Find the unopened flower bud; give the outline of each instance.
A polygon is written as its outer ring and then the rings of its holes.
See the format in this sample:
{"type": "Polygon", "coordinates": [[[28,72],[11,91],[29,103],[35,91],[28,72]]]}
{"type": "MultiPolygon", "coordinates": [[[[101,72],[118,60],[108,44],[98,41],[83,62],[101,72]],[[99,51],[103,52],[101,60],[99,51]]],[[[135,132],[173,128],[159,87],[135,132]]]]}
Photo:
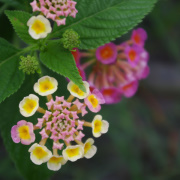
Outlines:
{"type": "Polygon", "coordinates": [[[40,73],[41,73],[41,71],[39,67],[39,64],[36,58],[33,56],[28,55],[27,57],[21,56],[20,58],[21,60],[19,64],[20,64],[19,69],[23,71],[25,73],[29,75],[30,74],[34,74],[35,72],[40,73]]]}
{"type": "Polygon", "coordinates": [[[80,43],[80,39],[79,41],[80,35],[79,37],[78,33],[71,29],[69,29],[65,31],[63,35],[62,42],[63,42],[64,48],[69,49],[71,52],[73,48],[75,48],[79,47],[80,43]]]}

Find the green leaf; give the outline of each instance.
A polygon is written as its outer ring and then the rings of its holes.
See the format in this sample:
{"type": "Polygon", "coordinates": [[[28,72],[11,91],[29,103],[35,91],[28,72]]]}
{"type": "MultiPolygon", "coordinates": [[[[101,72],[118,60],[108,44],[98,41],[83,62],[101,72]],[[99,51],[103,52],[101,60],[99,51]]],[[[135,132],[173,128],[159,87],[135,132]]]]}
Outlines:
{"type": "Polygon", "coordinates": [[[22,40],[28,44],[32,44],[36,42],[38,41],[36,40],[35,40],[29,35],[28,30],[29,29],[27,25],[27,21],[31,18],[31,14],[30,14],[26,12],[20,11],[12,11],[6,10],[5,13],[9,19],[13,26],[13,27],[15,30],[17,34],[22,40]]]}
{"type": "Polygon", "coordinates": [[[85,88],[83,84],[81,76],[79,74],[78,70],[76,66],[75,61],[70,51],[64,48],[60,43],[54,42],[49,42],[48,46],[47,44],[47,49],[43,52],[40,53],[40,59],[42,62],[44,64],[49,68],[54,71],[68,78],[76,84],[78,85],[81,90],[85,91],[85,88]]]}
{"type": "Polygon", "coordinates": [[[153,7],[157,0],[82,0],[78,2],[76,7],[78,11],[76,19],[71,18],[71,17],[67,19],[67,25],[59,27],[55,26],[54,30],[50,36],[52,38],[57,37],[61,37],[63,33],[66,29],[71,28],[77,32],[80,36],[81,44],[80,49],[91,49],[96,48],[115,39],[115,38],[119,37],[127,32],[133,28],[139,23],[141,22],[145,15],[149,13],[153,7]]]}
{"type": "Polygon", "coordinates": [[[1,38],[0,39],[0,102],[1,102],[6,98],[17,91],[20,87],[24,80],[24,74],[18,69],[19,63],[19,57],[21,53],[21,51],[17,49],[10,44],[5,40],[1,38]]]}
{"type": "MultiPolygon", "coordinates": [[[[19,91],[9,98],[4,101],[0,106],[1,119],[0,124],[0,130],[6,150],[9,152],[11,158],[15,164],[17,169],[18,169],[25,179],[30,180],[41,180],[41,179],[45,180],[49,179],[49,178],[54,172],[48,170],[47,165],[45,162],[44,164],[39,166],[32,163],[30,159],[30,153],[27,151],[30,147],[30,145],[28,146],[20,144],[16,144],[12,141],[11,136],[11,130],[12,126],[17,124],[17,122],[23,119],[27,121],[32,122],[33,124],[37,123],[37,118],[42,116],[41,114],[37,113],[31,117],[27,118],[22,117],[19,111],[19,102],[26,96],[33,93],[33,86],[36,81],[37,81],[38,77],[30,76],[25,82],[22,86],[19,91]]],[[[40,137],[36,137],[36,142],[38,143],[40,139],[40,137]]]]}

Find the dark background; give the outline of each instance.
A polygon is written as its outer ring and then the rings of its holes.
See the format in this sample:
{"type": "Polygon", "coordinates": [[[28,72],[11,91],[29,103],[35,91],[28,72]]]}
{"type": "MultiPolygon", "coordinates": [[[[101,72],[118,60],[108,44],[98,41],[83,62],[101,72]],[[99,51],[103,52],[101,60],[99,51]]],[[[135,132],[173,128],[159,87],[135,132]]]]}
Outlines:
{"type": "MultiPolygon", "coordinates": [[[[108,133],[100,138],[95,140],[95,143],[98,148],[97,154],[90,160],[82,159],[74,163],[68,162],[59,172],[54,175],[53,180],[59,179],[64,180],[179,180],[180,178],[180,88],[180,0],[160,0],[152,12],[144,20],[138,27],[142,27],[146,29],[149,37],[146,43],[146,48],[150,54],[150,66],[151,72],[149,77],[141,82],[138,92],[133,98],[128,99],[124,99],[117,105],[104,106],[101,112],[106,119],[110,122],[110,128],[108,133]]],[[[8,155],[4,147],[2,140],[0,138],[0,180],[17,180],[22,179],[8,155]]],[[[16,45],[19,45],[19,40],[14,33],[8,20],[0,9],[0,36],[6,39],[16,45]]],[[[119,41],[122,41],[130,37],[130,33],[119,39],[119,41]]],[[[13,7],[4,7],[8,9],[13,7]]]]}

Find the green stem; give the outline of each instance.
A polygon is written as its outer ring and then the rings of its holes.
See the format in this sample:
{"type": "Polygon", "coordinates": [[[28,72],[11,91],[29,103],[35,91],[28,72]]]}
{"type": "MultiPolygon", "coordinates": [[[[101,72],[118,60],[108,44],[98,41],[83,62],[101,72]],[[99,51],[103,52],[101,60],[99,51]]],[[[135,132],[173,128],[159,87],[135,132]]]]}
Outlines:
{"type": "Polygon", "coordinates": [[[38,49],[37,45],[33,45],[29,46],[16,53],[11,56],[7,58],[3,61],[0,63],[0,65],[1,65],[10,60],[14,57],[17,56],[19,56],[28,52],[32,50],[37,50],[38,49]]]}
{"type": "Polygon", "coordinates": [[[4,4],[0,9],[0,15],[3,14],[4,10],[8,8],[6,7],[10,6],[8,4],[4,4]]]}
{"type": "Polygon", "coordinates": [[[39,64],[39,68],[41,73],[38,73],[40,79],[42,76],[42,71],[41,64],[39,63],[41,63],[38,56],[38,52],[35,52],[34,54],[39,64]]]}

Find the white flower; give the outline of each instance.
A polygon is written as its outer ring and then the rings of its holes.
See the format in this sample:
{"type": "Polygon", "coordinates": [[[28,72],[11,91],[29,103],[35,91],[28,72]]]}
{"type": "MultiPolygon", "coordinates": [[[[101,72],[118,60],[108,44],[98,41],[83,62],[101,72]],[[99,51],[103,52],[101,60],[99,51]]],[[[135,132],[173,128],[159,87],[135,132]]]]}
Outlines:
{"type": "Polygon", "coordinates": [[[39,15],[37,17],[35,16],[32,17],[28,20],[27,25],[28,27],[29,25],[29,33],[33,39],[38,39],[45,38],[52,30],[49,20],[44,17],[45,16],[39,15]]]}
{"type": "Polygon", "coordinates": [[[87,140],[84,144],[84,157],[88,159],[92,158],[96,153],[97,151],[97,147],[92,144],[94,144],[94,140],[91,138],[87,139],[87,140]]]}
{"type": "Polygon", "coordinates": [[[100,137],[101,135],[102,134],[107,133],[109,127],[109,123],[107,121],[103,120],[102,121],[102,116],[100,115],[96,115],[93,120],[92,125],[92,132],[95,138],[96,137],[100,137]]]}
{"type": "Polygon", "coordinates": [[[48,161],[52,156],[52,152],[49,150],[48,150],[46,146],[42,146],[36,143],[34,144],[30,147],[29,151],[31,154],[30,153],[30,158],[34,164],[41,165],[43,163],[48,161]]]}
{"type": "Polygon", "coordinates": [[[68,83],[68,84],[67,88],[71,94],[72,95],[75,97],[80,98],[78,99],[83,99],[87,97],[89,95],[90,89],[89,91],[89,86],[88,82],[84,81],[83,82],[84,86],[86,90],[86,92],[83,92],[76,84],[71,81],[68,83]]]}
{"type": "Polygon", "coordinates": [[[77,145],[73,146],[69,146],[65,149],[64,149],[62,153],[65,160],[69,160],[73,162],[83,157],[84,152],[84,148],[80,145],[77,145]]]}
{"type": "Polygon", "coordinates": [[[65,160],[63,156],[53,155],[49,160],[47,163],[48,169],[55,171],[58,171],[61,167],[61,165],[63,165],[68,161],[66,160],[65,160]]]}
{"type": "Polygon", "coordinates": [[[36,95],[30,94],[29,96],[25,97],[24,98],[19,104],[20,113],[25,117],[29,117],[33,115],[35,113],[39,106],[39,99],[36,95]]]}
{"type": "Polygon", "coordinates": [[[54,93],[57,89],[58,83],[56,79],[52,77],[47,76],[43,76],[45,77],[40,78],[37,83],[35,83],[34,87],[34,91],[40,95],[42,96],[46,96],[54,93]]]}

